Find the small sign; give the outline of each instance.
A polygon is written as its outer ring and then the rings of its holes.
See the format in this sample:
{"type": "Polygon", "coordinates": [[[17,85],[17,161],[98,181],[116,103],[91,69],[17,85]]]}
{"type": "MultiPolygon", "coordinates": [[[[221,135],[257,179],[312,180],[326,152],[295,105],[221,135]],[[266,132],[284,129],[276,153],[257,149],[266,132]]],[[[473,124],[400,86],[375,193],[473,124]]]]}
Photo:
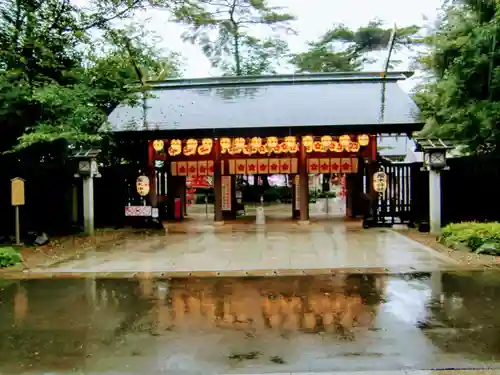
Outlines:
{"type": "Polygon", "coordinates": [[[152,207],[150,206],[125,206],[125,216],[130,217],[147,217],[152,216],[152,207]]]}
{"type": "Polygon", "coordinates": [[[11,180],[11,202],[12,206],[18,206],[25,205],[25,192],[24,181],[22,178],[16,177],[11,180]]]}
{"type": "Polygon", "coordinates": [[[295,178],[295,210],[300,210],[300,179],[299,175],[296,175],[295,178]]]}
{"type": "Polygon", "coordinates": [[[231,211],[231,200],[232,196],[231,191],[231,176],[223,176],[222,175],[221,180],[222,187],[221,185],[222,195],[222,210],[225,211],[231,211]]]}

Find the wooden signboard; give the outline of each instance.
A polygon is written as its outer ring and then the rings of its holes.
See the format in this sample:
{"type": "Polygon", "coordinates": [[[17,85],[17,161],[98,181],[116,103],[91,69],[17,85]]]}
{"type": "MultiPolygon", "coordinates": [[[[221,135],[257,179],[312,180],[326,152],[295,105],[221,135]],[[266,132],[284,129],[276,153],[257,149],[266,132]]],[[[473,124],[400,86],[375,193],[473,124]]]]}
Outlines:
{"type": "Polygon", "coordinates": [[[300,210],[300,179],[299,175],[296,175],[295,178],[295,210],[300,210]]]}
{"type": "Polygon", "coordinates": [[[222,176],[221,178],[222,188],[221,186],[222,194],[222,210],[225,211],[231,211],[231,200],[232,196],[231,191],[231,176],[222,176]]]}
{"type": "Polygon", "coordinates": [[[12,206],[20,206],[25,205],[25,194],[24,181],[22,178],[16,177],[11,180],[11,202],[12,206]]]}

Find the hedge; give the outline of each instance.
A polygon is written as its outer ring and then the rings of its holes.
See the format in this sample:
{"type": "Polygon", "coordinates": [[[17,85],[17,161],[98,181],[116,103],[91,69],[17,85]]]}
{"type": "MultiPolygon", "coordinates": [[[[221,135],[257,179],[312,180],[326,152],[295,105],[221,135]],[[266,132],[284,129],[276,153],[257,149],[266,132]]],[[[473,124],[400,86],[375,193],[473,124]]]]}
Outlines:
{"type": "Polygon", "coordinates": [[[8,267],[13,266],[22,262],[22,258],[20,254],[13,248],[11,247],[0,247],[0,268],[4,268],[8,267]]]}
{"type": "Polygon", "coordinates": [[[441,242],[449,246],[456,244],[464,246],[477,253],[485,253],[495,255],[500,255],[500,222],[487,222],[483,223],[477,222],[463,222],[459,223],[449,224],[442,229],[441,242]]]}

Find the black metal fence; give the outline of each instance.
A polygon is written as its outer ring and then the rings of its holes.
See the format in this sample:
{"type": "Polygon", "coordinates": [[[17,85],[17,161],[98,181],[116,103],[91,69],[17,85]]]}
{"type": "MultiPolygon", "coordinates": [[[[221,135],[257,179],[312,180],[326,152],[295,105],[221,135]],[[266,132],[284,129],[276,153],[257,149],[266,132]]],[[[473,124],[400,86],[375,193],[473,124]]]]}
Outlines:
{"type": "MultiPolygon", "coordinates": [[[[442,221],[443,225],[454,222],[471,221],[500,221],[500,156],[467,156],[458,158],[452,158],[447,161],[449,169],[442,171],[442,221]]],[[[380,195],[377,203],[377,225],[401,223],[416,224],[429,221],[429,183],[428,172],[422,169],[423,163],[413,163],[403,164],[397,163],[395,164],[382,164],[382,168],[388,177],[388,186],[386,192],[380,195]]]]}
{"type": "Polygon", "coordinates": [[[401,164],[381,163],[380,168],[387,175],[387,189],[382,193],[377,195],[376,225],[391,225],[399,223],[404,223],[409,224],[412,220],[412,202],[411,200],[414,187],[412,185],[412,179],[414,167],[412,164],[401,164]]]}
{"type": "Polygon", "coordinates": [[[486,155],[484,156],[471,156],[452,159],[448,160],[449,170],[443,171],[442,186],[442,219],[443,223],[467,221],[500,221],[500,156],[494,156],[486,155]]]}

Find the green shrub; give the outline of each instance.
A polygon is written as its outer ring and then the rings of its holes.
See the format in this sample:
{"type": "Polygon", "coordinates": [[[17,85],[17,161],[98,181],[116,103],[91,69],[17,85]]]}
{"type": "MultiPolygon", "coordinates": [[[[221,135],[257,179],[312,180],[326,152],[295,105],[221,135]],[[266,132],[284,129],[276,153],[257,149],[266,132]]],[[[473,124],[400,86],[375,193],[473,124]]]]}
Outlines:
{"type": "Polygon", "coordinates": [[[10,247],[0,247],[0,268],[4,268],[16,265],[17,264],[22,262],[22,258],[21,256],[14,248],[10,247]]]}
{"type": "Polygon", "coordinates": [[[212,193],[208,193],[210,194],[195,194],[195,204],[205,204],[205,199],[208,198],[207,203],[210,204],[214,204],[215,198],[214,194],[212,193]]]}
{"type": "Polygon", "coordinates": [[[484,223],[474,222],[463,222],[459,223],[449,224],[443,228],[441,238],[446,243],[458,243],[465,245],[473,251],[483,252],[482,247],[488,247],[489,251],[488,252],[496,255],[500,255],[500,222],[488,222],[484,223]]]}

